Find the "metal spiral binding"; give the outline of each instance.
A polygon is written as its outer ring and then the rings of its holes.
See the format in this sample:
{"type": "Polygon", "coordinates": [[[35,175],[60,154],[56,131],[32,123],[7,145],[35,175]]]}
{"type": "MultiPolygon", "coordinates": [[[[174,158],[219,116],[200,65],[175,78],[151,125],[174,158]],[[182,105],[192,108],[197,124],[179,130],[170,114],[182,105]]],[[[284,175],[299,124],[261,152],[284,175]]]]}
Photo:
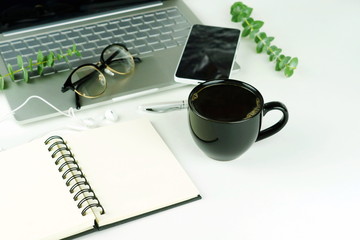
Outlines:
{"type": "Polygon", "coordinates": [[[75,195],[73,196],[74,201],[79,201],[77,205],[78,209],[82,209],[81,213],[84,217],[87,211],[92,208],[101,208],[101,214],[105,214],[104,208],[103,208],[87,180],[78,164],[73,155],[70,149],[62,137],[58,136],[51,136],[45,141],[45,145],[50,145],[47,151],[52,152],[51,157],[55,159],[56,157],[55,163],[58,167],[58,171],[62,174],[62,178],[67,181],[65,182],[66,186],[70,187],[70,193],[75,195]],[[83,206],[85,202],[89,204],[87,206],[83,206]],[[75,192],[77,188],[80,189],[76,192],[75,192]]]}

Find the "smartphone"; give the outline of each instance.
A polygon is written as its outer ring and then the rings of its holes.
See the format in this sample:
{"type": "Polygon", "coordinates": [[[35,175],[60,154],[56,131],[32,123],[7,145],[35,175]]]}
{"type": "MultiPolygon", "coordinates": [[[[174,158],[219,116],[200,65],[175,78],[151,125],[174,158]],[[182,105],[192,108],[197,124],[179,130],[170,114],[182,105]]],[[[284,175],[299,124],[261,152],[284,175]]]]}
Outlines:
{"type": "Polygon", "coordinates": [[[191,30],[179,61],[175,74],[175,81],[178,82],[190,84],[197,84],[205,81],[217,79],[225,79],[229,78],[231,71],[233,67],[237,49],[240,38],[240,31],[239,29],[210,26],[197,24],[192,26],[191,30]]]}

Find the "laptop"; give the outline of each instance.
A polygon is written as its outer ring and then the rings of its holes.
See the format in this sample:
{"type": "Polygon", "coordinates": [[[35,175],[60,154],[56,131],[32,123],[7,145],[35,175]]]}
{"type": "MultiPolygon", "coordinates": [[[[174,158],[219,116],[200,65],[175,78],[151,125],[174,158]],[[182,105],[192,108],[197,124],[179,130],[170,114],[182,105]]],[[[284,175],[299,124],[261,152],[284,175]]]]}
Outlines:
{"type": "MultiPolygon", "coordinates": [[[[16,57],[20,55],[24,57],[25,65],[28,58],[36,59],[37,51],[41,50],[45,55],[51,51],[58,52],[64,52],[75,44],[82,55],[69,57],[69,61],[56,61],[53,67],[45,67],[43,74],[39,76],[35,71],[31,73],[30,81],[26,84],[22,79],[22,74],[15,74],[16,81],[6,80],[6,88],[3,92],[12,110],[24,103],[28,97],[35,95],[43,98],[62,111],[66,111],[71,107],[75,108],[75,95],[74,91],[61,92],[62,86],[73,69],[85,63],[95,63],[99,61],[101,51],[107,46],[113,43],[120,43],[125,44],[131,54],[142,59],[141,63],[136,63],[135,72],[124,81],[117,81],[106,76],[108,85],[102,97],[91,99],[81,97],[81,109],[85,109],[177,87],[182,85],[174,81],[174,72],[191,26],[201,22],[181,0],[29,0],[17,0],[16,2],[10,1],[2,1],[0,24],[0,73],[4,75],[8,72],[6,65],[11,64],[14,69],[18,69],[16,57]]],[[[22,108],[15,113],[14,118],[21,123],[27,123],[60,115],[54,109],[37,99],[32,99],[22,108]]]]}

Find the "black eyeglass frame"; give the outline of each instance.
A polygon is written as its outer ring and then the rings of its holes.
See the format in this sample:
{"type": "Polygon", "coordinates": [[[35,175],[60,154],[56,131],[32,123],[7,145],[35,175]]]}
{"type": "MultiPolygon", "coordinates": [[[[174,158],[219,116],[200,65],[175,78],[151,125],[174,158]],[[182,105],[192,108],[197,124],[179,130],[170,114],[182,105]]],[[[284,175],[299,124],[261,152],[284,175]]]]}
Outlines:
{"type": "MultiPolygon", "coordinates": [[[[90,79],[85,77],[92,75],[90,74],[80,79],[73,83],[71,80],[74,73],[80,69],[86,67],[86,66],[94,68],[94,72],[97,71],[104,75],[102,72],[105,68],[112,72],[117,74],[124,75],[130,74],[134,69],[133,68],[130,72],[124,73],[120,72],[113,69],[108,65],[113,62],[113,58],[117,55],[113,55],[111,56],[106,60],[104,59],[104,55],[105,51],[114,46],[122,47],[122,48],[128,52],[130,52],[124,44],[116,43],[113,44],[109,45],[102,50],[100,57],[100,62],[96,63],[97,64],[90,63],[84,64],[79,66],[71,72],[69,76],[65,82],[61,90],[63,93],[69,90],[75,91],[76,108],[79,109],[81,108],[80,100],[80,96],[88,98],[96,98],[100,96],[104,93],[107,86],[105,86],[104,91],[103,91],[99,94],[95,96],[88,96],[80,93],[77,89],[79,86],[89,80],[90,79]]],[[[133,62],[135,67],[135,63],[140,63],[141,61],[142,60],[138,57],[134,57],[129,53],[133,62]]]]}

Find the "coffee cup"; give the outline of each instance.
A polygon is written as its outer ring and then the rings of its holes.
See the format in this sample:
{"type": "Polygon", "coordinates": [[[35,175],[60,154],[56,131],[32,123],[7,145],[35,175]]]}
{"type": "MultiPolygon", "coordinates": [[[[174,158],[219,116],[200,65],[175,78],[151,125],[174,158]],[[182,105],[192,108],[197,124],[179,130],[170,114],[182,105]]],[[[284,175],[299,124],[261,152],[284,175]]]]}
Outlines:
{"type": "Polygon", "coordinates": [[[213,159],[225,161],[237,158],[250,148],[253,143],[267,138],[280,131],[287,123],[289,116],[287,108],[283,103],[275,101],[265,103],[261,94],[256,88],[242,81],[229,79],[225,80],[213,80],[202,83],[196,86],[189,95],[188,100],[188,116],[191,133],[196,144],[206,155],[213,159]],[[280,110],[283,116],[276,123],[261,131],[262,118],[271,110],[280,110]]]}

